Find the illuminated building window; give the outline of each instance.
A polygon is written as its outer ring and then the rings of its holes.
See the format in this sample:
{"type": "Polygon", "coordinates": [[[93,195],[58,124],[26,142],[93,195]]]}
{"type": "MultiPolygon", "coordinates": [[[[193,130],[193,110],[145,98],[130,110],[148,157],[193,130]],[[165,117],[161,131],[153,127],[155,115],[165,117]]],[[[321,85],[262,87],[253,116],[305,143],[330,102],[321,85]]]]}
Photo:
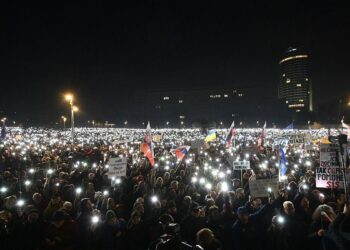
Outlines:
{"type": "Polygon", "coordinates": [[[304,104],[292,104],[288,105],[289,108],[302,107],[304,107],[304,104]]]}
{"type": "Polygon", "coordinates": [[[163,100],[167,100],[171,99],[167,96],[163,97],[163,100]]]}
{"type": "Polygon", "coordinates": [[[295,86],[300,87],[302,86],[302,84],[298,84],[295,86]]]}
{"type": "Polygon", "coordinates": [[[287,61],[291,60],[304,58],[308,58],[308,55],[297,55],[289,57],[288,57],[281,60],[279,63],[280,64],[287,61]]]}
{"type": "Polygon", "coordinates": [[[179,100],[179,103],[183,103],[183,100],[179,100]]]}
{"type": "Polygon", "coordinates": [[[288,100],[284,103],[288,104],[289,103],[288,100]]]}
{"type": "Polygon", "coordinates": [[[245,95],[243,93],[239,93],[238,95],[239,97],[243,97],[245,95]]]}
{"type": "Polygon", "coordinates": [[[237,90],[233,90],[233,94],[236,94],[237,92],[237,90]]]}
{"type": "Polygon", "coordinates": [[[304,100],[303,99],[299,99],[299,102],[304,102],[304,100]]]}
{"type": "Polygon", "coordinates": [[[226,94],[223,96],[226,98],[228,98],[228,95],[226,94]]]}
{"type": "Polygon", "coordinates": [[[185,119],[185,116],[181,115],[180,114],[179,119],[185,119]]]}
{"type": "Polygon", "coordinates": [[[299,108],[298,110],[297,108],[296,112],[300,112],[299,108]]]}
{"type": "Polygon", "coordinates": [[[291,81],[288,77],[286,80],[286,83],[290,83],[291,81]]]}
{"type": "Polygon", "coordinates": [[[282,77],[285,77],[287,75],[283,74],[282,77]]]}
{"type": "Polygon", "coordinates": [[[221,95],[220,94],[217,94],[213,95],[208,96],[212,99],[222,98],[221,97],[221,95]]]}
{"type": "Polygon", "coordinates": [[[310,79],[306,78],[305,77],[305,81],[308,81],[310,79]]]}

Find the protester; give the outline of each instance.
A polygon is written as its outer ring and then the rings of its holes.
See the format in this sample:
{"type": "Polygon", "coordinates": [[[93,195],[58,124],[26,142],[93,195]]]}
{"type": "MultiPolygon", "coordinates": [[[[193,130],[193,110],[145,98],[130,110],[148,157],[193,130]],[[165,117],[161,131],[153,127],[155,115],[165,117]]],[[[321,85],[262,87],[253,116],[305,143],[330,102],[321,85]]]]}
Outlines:
{"type": "Polygon", "coordinates": [[[318,141],[328,134],[327,130],[288,131],[275,129],[267,130],[264,139],[259,129],[236,129],[234,146],[223,139],[227,130],[217,130],[217,140],[204,142],[205,135],[195,129],[166,129],[158,131],[162,139],[150,140],[148,145],[151,153],[142,150],[146,131],[139,129],[76,128],[74,145],[70,140],[71,132],[40,128],[9,128],[5,138],[0,143],[0,197],[0,235],[1,249],[123,249],[130,250],[153,249],[213,249],[256,250],[278,249],[282,250],[311,249],[347,249],[349,245],[349,212],[344,189],[317,188],[315,169],[320,165],[320,149],[318,141]],[[252,190],[252,183],[260,180],[277,181],[275,190],[252,190]],[[116,176],[111,159],[122,159],[126,171],[116,176]],[[243,160],[249,162],[250,168],[236,171],[231,164],[243,160]],[[291,138],[303,136],[310,133],[310,141],[297,144],[290,142],[291,138]],[[281,147],[285,150],[286,171],[281,173],[281,147]],[[253,195],[258,191],[260,195],[253,195]]]}

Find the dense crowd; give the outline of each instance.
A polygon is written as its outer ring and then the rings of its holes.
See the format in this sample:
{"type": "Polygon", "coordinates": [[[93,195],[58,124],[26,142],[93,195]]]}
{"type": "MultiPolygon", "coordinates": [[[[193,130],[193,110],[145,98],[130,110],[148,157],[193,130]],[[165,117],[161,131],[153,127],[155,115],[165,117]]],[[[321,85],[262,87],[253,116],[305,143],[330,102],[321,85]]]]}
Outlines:
{"type": "Polygon", "coordinates": [[[227,130],[217,130],[218,139],[204,143],[205,133],[198,129],[161,129],[152,131],[155,165],[151,165],[139,148],[147,133],[142,129],[75,128],[75,140],[72,144],[70,131],[39,128],[7,128],[0,143],[0,249],[124,249],[128,250],[149,249],[203,249],[208,250],[223,249],[247,250],[282,249],[350,249],[350,212],[343,189],[320,189],[315,186],[315,169],[319,163],[319,141],[329,134],[337,135],[337,130],[290,130],[268,129],[263,143],[256,147],[262,129],[237,129],[229,144],[224,140],[227,130]],[[249,181],[276,178],[280,181],[277,192],[266,191],[266,196],[254,197],[250,194],[249,181]],[[108,162],[112,157],[127,158],[127,175],[110,179],[108,162]],[[250,169],[241,171],[233,170],[232,161],[244,159],[250,162],[250,169]],[[280,174],[280,147],[285,149],[287,170],[284,176],[280,174]],[[176,148],[184,145],[192,146],[182,160],[174,153],[176,148]]]}

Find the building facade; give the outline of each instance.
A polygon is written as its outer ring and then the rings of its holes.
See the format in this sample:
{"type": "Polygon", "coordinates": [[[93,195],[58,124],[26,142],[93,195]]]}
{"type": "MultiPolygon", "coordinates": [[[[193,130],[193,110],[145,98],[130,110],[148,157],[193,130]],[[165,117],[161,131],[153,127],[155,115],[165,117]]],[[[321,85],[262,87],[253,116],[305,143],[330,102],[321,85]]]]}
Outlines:
{"type": "Polygon", "coordinates": [[[214,121],[218,124],[229,126],[233,119],[236,121],[236,125],[243,123],[243,125],[261,123],[266,120],[272,121],[280,113],[278,109],[278,101],[273,90],[269,91],[263,86],[232,86],[232,88],[216,86],[212,88],[197,88],[165,90],[144,90],[134,94],[133,101],[136,107],[135,114],[139,121],[152,121],[156,123],[160,122],[160,126],[168,125],[169,127],[188,126],[194,122],[205,122],[214,121]]]}
{"type": "Polygon", "coordinates": [[[289,48],[279,62],[280,72],[280,82],[278,90],[278,98],[283,101],[288,108],[297,112],[313,112],[313,100],[312,83],[309,72],[309,55],[299,49],[295,48],[289,48]]]}

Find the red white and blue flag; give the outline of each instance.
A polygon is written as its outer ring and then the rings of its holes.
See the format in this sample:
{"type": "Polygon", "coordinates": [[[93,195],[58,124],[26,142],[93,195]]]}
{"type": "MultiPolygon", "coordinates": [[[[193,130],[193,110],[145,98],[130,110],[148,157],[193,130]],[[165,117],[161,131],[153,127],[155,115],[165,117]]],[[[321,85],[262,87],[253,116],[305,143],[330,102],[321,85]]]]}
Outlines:
{"type": "Polygon", "coordinates": [[[258,139],[258,143],[257,143],[259,148],[263,148],[264,146],[264,141],[266,137],[266,122],[265,120],[264,126],[263,126],[261,134],[258,139]]]}
{"type": "Polygon", "coordinates": [[[235,138],[236,137],[236,133],[234,127],[235,126],[234,121],[233,121],[229,129],[228,133],[226,137],[226,146],[230,146],[232,143],[232,138],[235,138]]]}
{"type": "Polygon", "coordinates": [[[141,144],[141,150],[144,154],[150,163],[152,167],[153,167],[155,163],[154,157],[153,144],[152,146],[151,130],[150,123],[148,122],[146,130],[146,134],[145,136],[144,143],[141,144]]]}
{"type": "Polygon", "coordinates": [[[175,154],[178,160],[181,161],[188,153],[190,149],[190,146],[181,146],[175,149],[175,154]]]}

